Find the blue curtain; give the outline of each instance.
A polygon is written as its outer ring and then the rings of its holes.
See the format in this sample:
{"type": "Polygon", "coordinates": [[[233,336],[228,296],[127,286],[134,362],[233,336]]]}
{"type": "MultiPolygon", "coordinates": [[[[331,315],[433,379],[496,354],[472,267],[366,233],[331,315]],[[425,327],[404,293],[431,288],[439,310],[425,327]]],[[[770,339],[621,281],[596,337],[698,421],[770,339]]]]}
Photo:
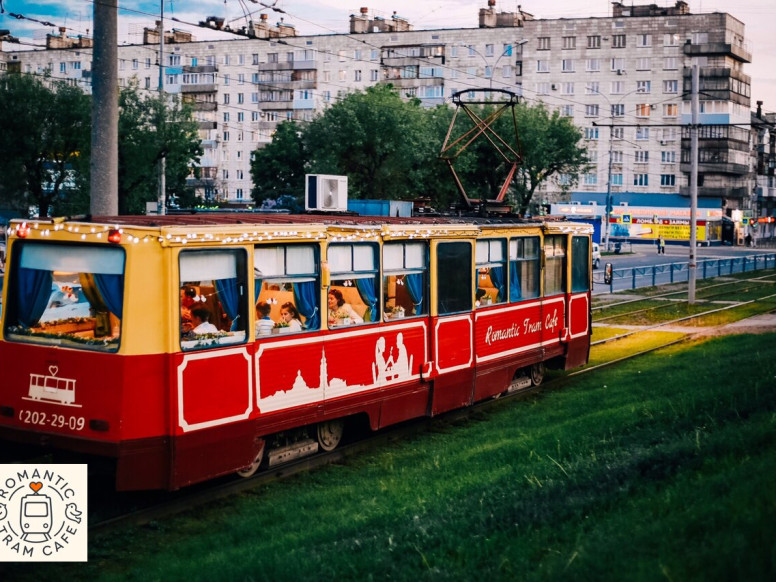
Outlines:
{"type": "Polygon", "coordinates": [[[490,267],[490,277],[492,282],[498,291],[498,301],[504,301],[506,296],[505,291],[505,282],[504,271],[503,267],[490,267]]]}
{"type": "Polygon", "coordinates": [[[408,274],[404,276],[404,281],[415,308],[414,313],[415,315],[424,314],[424,306],[422,305],[424,293],[423,274],[421,273],[414,274],[408,274]]]}
{"type": "Polygon", "coordinates": [[[244,329],[244,327],[238,324],[239,316],[239,297],[237,287],[238,283],[236,278],[215,280],[215,285],[219,299],[227,315],[232,321],[231,330],[244,329]]]}
{"type": "Polygon", "coordinates": [[[364,315],[364,321],[374,321],[373,317],[377,300],[375,290],[375,283],[374,278],[362,278],[358,279],[355,279],[356,285],[362,300],[367,304],[367,309],[364,315]]]}
{"type": "Polygon", "coordinates": [[[20,323],[28,327],[36,325],[48,305],[52,290],[53,276],[52,271],[19,267],[17,276],[18,290],[18,318],[20,323]]]}
{"type": "Polygon", "coordinates": [[[509,293],[511,302],[519,301],[522,297],[521,289],[519,268],[520,264],[518,262],[512,261],[509,266],[510,276],[510,291],[509,293]]]}
{"type": "Polygon", "coordinates": [[[294,295],[297,309],[305,318],[305,325],[306,329],[316,330],[320,328],[320,311],[317,304],[318,296],[316,291],[318,287],[316,280],[304,282],[294,283],[294,295]]]}
{"type": "Polygon", "coordinates": [[[108,309],[121,320],[123,314],[123,289],[124,279],[123,275],[113,274],[102,274],[94,273],[94,279],[99,292],[108,309]]]}

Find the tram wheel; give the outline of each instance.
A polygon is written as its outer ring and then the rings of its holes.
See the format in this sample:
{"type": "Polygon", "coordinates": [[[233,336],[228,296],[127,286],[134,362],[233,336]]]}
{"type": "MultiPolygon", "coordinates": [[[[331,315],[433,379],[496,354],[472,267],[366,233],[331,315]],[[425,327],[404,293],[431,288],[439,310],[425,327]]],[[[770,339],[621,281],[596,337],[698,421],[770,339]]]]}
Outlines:
{"type": "Polygon", "coordinates": [[[543,362],[539,362],[531,365],[530,370],[530,376],[532,385],[537,386],[541,384],[544,378],[545,372],[545,367],[543,362]]]}
{"type": "Polygon", "coordinates": [[[334,450],[339,444],[344,434],[344,421],[341,419],[322,422],[317,425],[317,438],[320,448],[326,452],[334,450]]]}
{"type": "Polygon", "coordinates": [[[266,441],[262,440],[261,446],[254,460],[251,464],[246,467],[242,469],[237,471],[237,475],[243,478],[248,478],[253,476],[257,472],[263,461],[266,447],[266,441]]]}

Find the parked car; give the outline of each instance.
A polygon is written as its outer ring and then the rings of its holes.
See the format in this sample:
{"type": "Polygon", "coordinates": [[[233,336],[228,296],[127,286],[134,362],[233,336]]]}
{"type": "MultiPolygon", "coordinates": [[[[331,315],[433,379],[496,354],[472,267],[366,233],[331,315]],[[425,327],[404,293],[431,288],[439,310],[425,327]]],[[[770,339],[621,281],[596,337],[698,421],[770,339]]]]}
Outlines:
{"type": "Polygon", "coordinates": [[[599,267],[601,258],[600,248],[598,243],[592,243],[592,265],[595,270],[599,267]]]}

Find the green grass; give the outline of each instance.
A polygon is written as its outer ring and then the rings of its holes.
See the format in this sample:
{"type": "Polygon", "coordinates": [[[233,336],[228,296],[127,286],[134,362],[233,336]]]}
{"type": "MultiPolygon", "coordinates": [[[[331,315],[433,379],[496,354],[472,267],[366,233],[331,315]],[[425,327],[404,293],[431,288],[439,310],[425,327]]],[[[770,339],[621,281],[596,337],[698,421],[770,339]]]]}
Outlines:
{"type": "Polygon", "coordinates": [[[90,539],[90,563],[13,567],[0,574],[2,580],[273,580],[450,580],[731,581],[775,580],[776,565],[776,334],[725,337],[676,346],[646,357],[575,379],[562,390],[550,391],[520,402],[498,401],[494,410],[454,426],[438,423],[433,431],[361,456],[344,465],[324,468],[158,524],[90,539]]]}

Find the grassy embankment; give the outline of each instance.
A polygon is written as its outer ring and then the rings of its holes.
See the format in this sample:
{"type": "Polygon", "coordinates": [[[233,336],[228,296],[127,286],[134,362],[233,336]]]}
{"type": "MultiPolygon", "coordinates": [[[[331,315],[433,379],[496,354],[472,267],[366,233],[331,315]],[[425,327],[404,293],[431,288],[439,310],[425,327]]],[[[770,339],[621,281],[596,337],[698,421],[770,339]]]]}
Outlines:
{"type": "Polygon", "coordinates": [[[162,523],[90,540],[90,563],[82,565],[50,565],[0,571],[0,577],[42,580],[510,580],[705,580],[775,580],[776,567],[776,334],[720,337],[674,347],[579,378],[562,390],[547,392],[523,402],[500,401],[495,410],[458,426],[439,424],[437,430],[354,459],[345,466],[331,466],[162,523]]]}

